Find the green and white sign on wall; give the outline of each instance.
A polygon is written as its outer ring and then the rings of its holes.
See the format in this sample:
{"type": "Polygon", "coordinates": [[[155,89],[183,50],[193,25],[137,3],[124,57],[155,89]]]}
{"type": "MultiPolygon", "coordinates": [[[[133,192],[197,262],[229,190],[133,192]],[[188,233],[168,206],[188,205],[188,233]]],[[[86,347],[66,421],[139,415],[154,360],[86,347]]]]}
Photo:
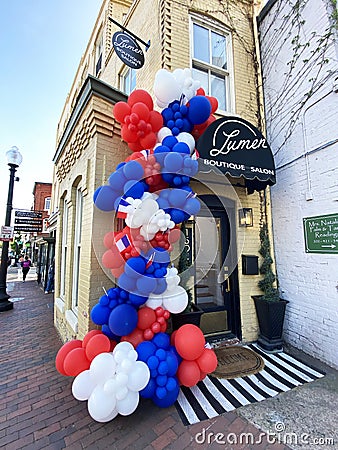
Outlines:
{"type": "Polygon", "coordinates": [[[334,214],[304,218],[303,217],[303,222],[305,242],[305,251],[308,253],[323,253],[338,254],[338,214],[334,214]]]}

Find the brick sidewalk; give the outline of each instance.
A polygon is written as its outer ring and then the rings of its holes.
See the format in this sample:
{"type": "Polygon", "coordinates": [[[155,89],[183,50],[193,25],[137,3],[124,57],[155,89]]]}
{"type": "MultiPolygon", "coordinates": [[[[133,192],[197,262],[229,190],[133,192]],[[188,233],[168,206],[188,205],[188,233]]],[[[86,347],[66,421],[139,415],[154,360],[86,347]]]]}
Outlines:
{"type": "MultiPolygon", "coordinates": [[[[56,370],[54,363],[56,354],[62,344],[53,325],[53,298],[51,294],[45,295],[34,279],[33,272],[26,282],[13,281],[8,284],[11,296],[22,300],[15,301],[13,310],[0,314],[1,345],[0,356],[0,448],[5,449],[92,449],[169,449],[181,450],[186,448],[199,449],[207,448],[238,449],[269,449],[280,450],[289,448],[278,444],[268,444],[265,437],[260,445],[228,445],[214,442],[211,433],[251,433],[255,436],[261,434],[259,430],[233,412],[187,427],[183,425],[174,406],[164,409],[156,407],[152,402],[142,399],[135,413],[126,417],[119,416],[112,421],[104,424],[95,422],[88,414],[86,403],[75,400],[71,393],[72,377],[62,377],[56,370]],[[211,443],[197,443],[194,436],[201,432],[206,429],[211,443]]],[[[18,280],[16,272],[12,270],[8,280],[18,280]]],[[[199,442],[204,438],[199,434],[199,442]]],[[[217,438],[222,442],[222,436],[217,438]]]]}

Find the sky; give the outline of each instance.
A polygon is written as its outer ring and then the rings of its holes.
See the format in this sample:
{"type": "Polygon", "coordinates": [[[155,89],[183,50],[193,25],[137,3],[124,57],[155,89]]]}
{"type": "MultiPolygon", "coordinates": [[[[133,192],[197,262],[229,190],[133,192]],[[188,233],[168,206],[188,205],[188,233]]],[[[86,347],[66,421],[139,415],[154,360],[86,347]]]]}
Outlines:
{"type": "Polygon", "coordinates": [[[52,183],[53,165],[52,161],[55,151],[56,129],[67,95],[70,90],[79,62],[85,50],[103,0],[0,0],[0,52],[2,62],[0,72],[0,224],[4,226],[9,182],[9,168],[7,164],[6,153],[12,146],[18,146],[24,160],[15,174],[21,179],[14,184],[13,208],[31,209],[33,202],[32,193],[35,181],[52,183]]]}

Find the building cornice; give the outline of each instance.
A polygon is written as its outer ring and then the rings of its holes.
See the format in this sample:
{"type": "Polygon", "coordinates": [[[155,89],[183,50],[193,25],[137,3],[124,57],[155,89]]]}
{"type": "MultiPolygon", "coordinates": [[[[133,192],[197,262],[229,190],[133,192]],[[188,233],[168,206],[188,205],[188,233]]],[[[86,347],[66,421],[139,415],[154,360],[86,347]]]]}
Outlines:
{"type": "Polygon", "coordinates": [[[63,133],[60,140],[53,158],[54,164],[57,164],[65,148],[69,141],[76,126],[79,122],[80,117],[93,96],[99,97],[113,104],[118,102],[127,100],[127,96],[118,90],[106,83],[89,74],[79,93],[73,110],[63,133]]]}

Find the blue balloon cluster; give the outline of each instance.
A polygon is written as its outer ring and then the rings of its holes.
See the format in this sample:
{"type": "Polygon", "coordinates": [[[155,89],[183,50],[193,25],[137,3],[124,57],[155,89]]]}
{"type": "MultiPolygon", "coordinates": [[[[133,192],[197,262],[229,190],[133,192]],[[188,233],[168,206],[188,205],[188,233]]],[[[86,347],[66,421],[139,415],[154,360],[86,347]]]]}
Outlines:
{"type": "Polygon", "coordinates": [[[189,219],[190,216],[198,213],[200,209],[200,202],[193,195],[192,189],[187,186],[180,189],[165,189],[160,192],[157,201],[159,205],[166,213],[170,214],[172,220],[177,224],[189,219]]]}
{"type": "Polygon", "coordinates": [[[140,395],[145,398],[150,398],[158,407],[169,407],[176,401],[179,391],[179,383],[176,375],[181,358],[177,354],[175,347],[171,346],[169,335],[165,333],[157,333],[151,341],[144,341],[137,346],[136,350],[138,354],[138,360],[145,362],[149,368],[150,372],[150,379],[146,387],[140,391],[140,395]]]}
{"type": "Polygon", "coordinates": [[[97,304],[92,309],[90,315],[93,322],[98,325],[102,325],[102,332],[107,335],[110,339],[118,340],[120,336],[128,335],[135,329],[138,320],[137,309],[146,302],[147,298],[127,291],[119,287],[108,289],[107,295],[102,296],[97,304]]]}
{"type": "Polygon", "coordinates": [[[142,180],[144,176],[144,170],[141,164],[133,160],[126,163],[124,162],[119,164],[114,172],[110,176],[108,182],[110,184],[101,186],[97,188],[94,194],[94,202],[97,208],[104,211],[112,211],[117,208],[122,196],[125,197],[141,198],[143,196],[144,192],[149,190],[149,186],[142,180]]]}
{"type": "Polygon", "coordinates": [[[132,257],[126,261],[124,272],[118,279],[118,285],[124,290],[131,292],[135,292],[141,296],[148,296],[152,293],[157,294],[161,294],[166,290],[167,286],[166,279],[165,281],[166,270],[170,261],[169,253],[161,247],[156,247],[144,255],[136,257],[132,257]]]}
{"type": "Polygon", "coordinates": [[[182,132],[186,132],[190,133],[193,129],[194,125],[198,125],[204,123],[209,117],[211,113],[211,105],[208,99],[204,96],[193,96],[190,100],[188,105],[180,105],[180,101],[176,100],[171,103],[161,112],[165,127],[169,128],[174,136],[176,136],[182,132]]]}

